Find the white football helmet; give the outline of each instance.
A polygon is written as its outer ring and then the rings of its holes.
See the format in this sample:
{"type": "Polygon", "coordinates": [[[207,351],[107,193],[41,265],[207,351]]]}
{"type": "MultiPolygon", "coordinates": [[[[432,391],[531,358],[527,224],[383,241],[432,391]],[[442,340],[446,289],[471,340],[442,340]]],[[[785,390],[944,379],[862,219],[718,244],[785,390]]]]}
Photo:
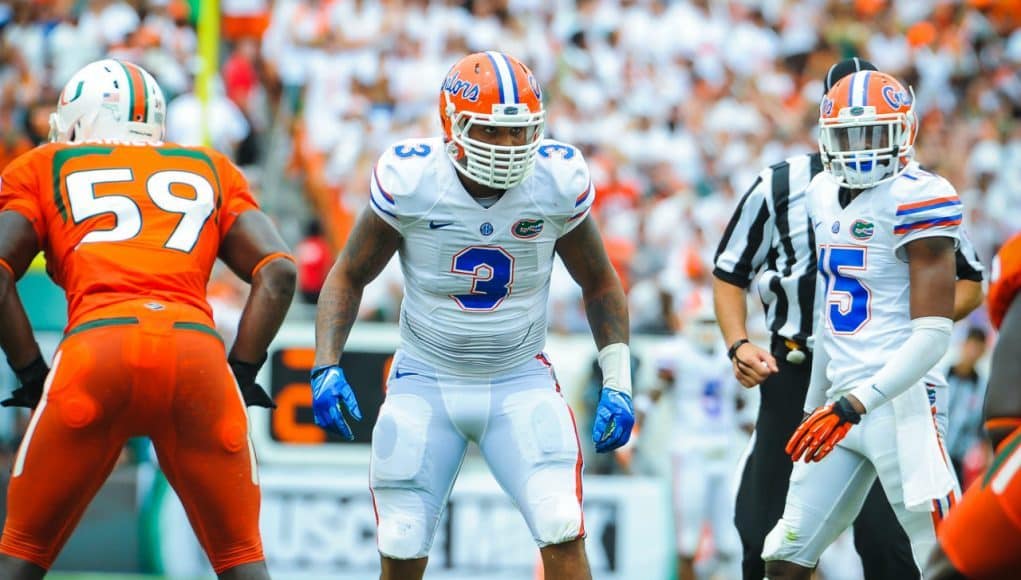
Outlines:
{"type": "Polygon", "coordinates": [[[134,64],[113,59],[105,59],[88,64],[71,77],[61,93],[56,110],[50,117],[50,141],[58,142],[79,143],[87,140],[106,139],[134,142],[159,142],[164,138],[166,105],[163,93],[153,77],[142,68],[134,64]]]}
{"type": "Polygon", "coordinates": [[[722,346],[722,340],[717,322],[717,318],[711,300],[706,299],[688,313],[683,325],[683,333],[685,337],[692,346],[708,354],[713,354],[718,347],[722,346]]]}

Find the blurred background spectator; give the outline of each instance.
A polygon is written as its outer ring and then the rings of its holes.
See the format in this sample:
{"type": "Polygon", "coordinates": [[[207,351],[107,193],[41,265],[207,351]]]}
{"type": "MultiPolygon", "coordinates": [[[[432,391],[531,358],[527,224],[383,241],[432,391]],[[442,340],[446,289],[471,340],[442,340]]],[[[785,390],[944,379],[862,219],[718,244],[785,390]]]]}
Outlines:
{"type": "Polygon", "coordinates": [[[968,454],[975,448],[985,446],[982,422],[982,410],[985,393],[986,376],[976,367],[987,351],[987,333],[979,327],[969,329],[955,363],[947,370],[948,391],[949,427],[947,431],[947,450],[962,487],[967,487],[971,479],[965,477],[965,465],[968,454]]]}
{"type": "Polygon", "coordinates": [[[333,263],[333,256],[330,248],[323,234],[320,222],[313,218],[307,224],[305,230],[305,236],[295,247],[295,256],[298,268],[298,280],[301,297],[308,304],[317,304],[320,292],[333,263]]]}
{"type": "MultiPolygon", "coordinates": [[[[548,135],[580,145],[590,162],[599,195],[596,212],[620,275],[633,295],[635,331],[667,332],[667,318],[706,285],[705,269],[728,215],[762,163],[814,148],[818,80],[829,63],[858,54],[915,86],[922,128],[918,158],[956,184],[968,206],[967,226],[986,263],[1005,236],[1021,227],[1021,2],[1017,0],[945,0],[921,3],[908,0],[558,0],[436,0],[222,0],[221,75],[214,84],[209,122],[203,123],[193,84],[197,67],[196,0],[17,0],[0,5],[0,163],[46,138],[46,120],[58,89],[80,65],[107,54],[138,62],[153,72],[169,96],[168,139],[191,145],[206,138],[262,181],[263,201],[294,244],[310,216],[318,216],[332,252],[341,247],[353,215],[366,204],[368,171],[383,147],[398,138],[437,134],[436,88],[448,66],[466,52],[498,48],[529,62],[548,94],[548,135]]],[[[584,331],[584,317],[567,313],[553,317],[556,331],[584,331]]],[[[393,320],[399,309],[371,309],[372,317],[393,320]]],[[[555,286],[570,284],[559,269],[555,286]]],[[[575,300],[569,289],[553,299],[575,300]]]]}

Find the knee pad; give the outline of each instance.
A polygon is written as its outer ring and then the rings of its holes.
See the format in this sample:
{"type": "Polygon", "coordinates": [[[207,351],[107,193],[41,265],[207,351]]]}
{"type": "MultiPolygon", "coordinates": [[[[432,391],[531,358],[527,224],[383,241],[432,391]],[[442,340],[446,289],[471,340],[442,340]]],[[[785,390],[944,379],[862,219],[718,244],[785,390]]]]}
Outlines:
{"type": "Polygon", "coordinates": [[[377,528],[377,543],[379,552],[384,556],[396,559],[415,559],[427,556],[430,548],[435,530],[434,519],[427,516],[425,507],[421,499],[412,490],[394,490],[382,489],[374,491],[374,499],[377,504],[378,521],[377,528]]]}
{"type": "Polygon", "coordinates": [[[811,568],[815,567],[817,560],[810,560],[805,558],[805,539],[799,536],[796,530],[789,527],[782,518],[767,535],[763,544],[763,550],[761,556],[764,561],[785,561],[811,568]]]}
{"type": "Polygon", "coordinates": [[[571,541],[581,536],[583,531],[581,502],[578,491],[576,476],[572,468],[546,468],[534,474],[526,483],[526,496],[528,504],[523,511],[536,543],[541,547],[571,541]]]}

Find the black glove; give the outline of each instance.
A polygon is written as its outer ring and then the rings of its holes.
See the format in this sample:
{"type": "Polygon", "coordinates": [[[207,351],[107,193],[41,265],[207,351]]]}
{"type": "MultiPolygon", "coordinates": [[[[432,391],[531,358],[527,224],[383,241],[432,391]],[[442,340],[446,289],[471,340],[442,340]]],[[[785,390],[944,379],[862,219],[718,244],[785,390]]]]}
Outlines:
{"type": "Polygon", "coordinates": [[[13,369],[21,386],[13,391],[10,397],[0,402],[3,407],[23,407],[33,409],[37,406],[41,399],[46,378],[50,369],[41,354],[27,366],[21,369],[13,369]]]}
{"type": "Polygon", "coordinates": [[[267,359],[265,354],[258,363],[250,363],[228,358],[228,363],[235,377],[243,397],[246,406],[255,406],[273,409],[278,407],[268,393],[259,385],[255,381],[259,370],[267,359]]]}

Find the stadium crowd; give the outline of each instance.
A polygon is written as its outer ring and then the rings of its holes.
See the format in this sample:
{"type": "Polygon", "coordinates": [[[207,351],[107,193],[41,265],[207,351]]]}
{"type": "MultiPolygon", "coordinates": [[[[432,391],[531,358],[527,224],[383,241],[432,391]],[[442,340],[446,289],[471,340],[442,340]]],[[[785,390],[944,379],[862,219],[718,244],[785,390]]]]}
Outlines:
{"type": "MultiPolygon", "coordinates": [[[[635,331],[668,333],[672,314],[698,306],[718,237],[739,197],[762,166],[813,147],[822,73],[834,60],[859,54],[913,85],[924,130],[917,157],[956,184],[968,208],[967,227],[985,263],[1008,234],[1021,228],[1021,79],[1021,1],[975,0],[922,3],[905,0],[703,0],[699,1],[597,0],[542,2],[538,0],[400,1],[222,0],[221,73],[212,98],[211,142],[257,177],[280,153],[265,146],[275,127],[287,135],[288,204],[302,196],[330,228],[334,247],[341,243],[351,216],[366,204],[368,171],[382,149],[397,138],[437,134],[436,101],[439,78],[461,54],[495,47],[518,56],[533,68],[547,95],[548,136],[581,145],[593,169],[598,196],[597,214],[616,266],[630,292],[635,331]]],[[[153,72],[170,99],[168,140],[195,144],[204,138],[195,91],[197,2],[178,0],[21,0],[0,4],[3,64],[0,75],[0,165],[47,137],[47,119],[58,89],[75,69],[106,54],[137,62],[153,72]]],[[[585,329],[576,289],[560,275],[554,286],[554,323],[561,332],[585,329]]],[[[400,271],[394,266],[366,299],[365,317],[396,320],[400,271]]]]}

